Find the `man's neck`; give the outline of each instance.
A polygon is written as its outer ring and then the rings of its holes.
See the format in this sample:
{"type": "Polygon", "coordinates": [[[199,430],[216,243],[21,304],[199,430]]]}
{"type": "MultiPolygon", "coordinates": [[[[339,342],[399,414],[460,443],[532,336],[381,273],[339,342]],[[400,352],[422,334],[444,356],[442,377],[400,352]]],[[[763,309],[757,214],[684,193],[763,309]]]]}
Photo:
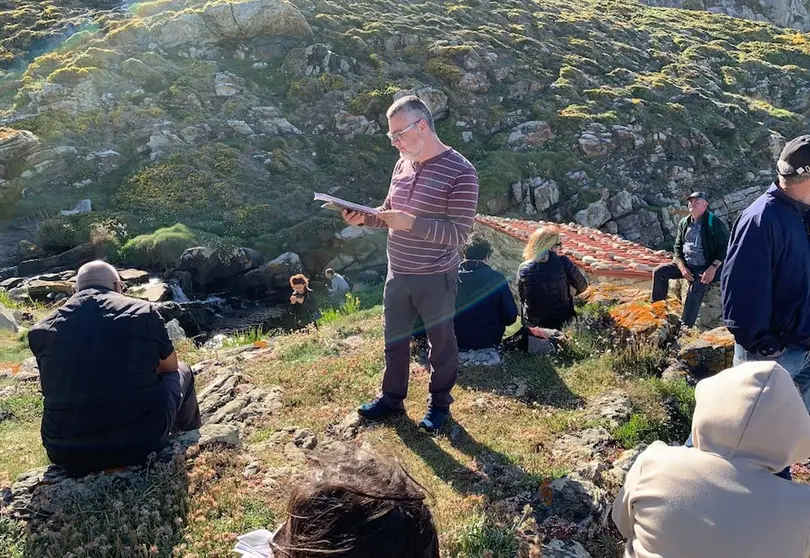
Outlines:
{"type": "Polygon", "coordinates": [[[425,148],[416,163],[423,164],[451,148],[444,144],[437,138],[436,138],[424,146],[425,148]]]}
{"type": "Polygon", "coordinates": [[[777,181],[776,185],[778,189],[779,188],[783,194],[792,200],[804,206],[810,205],[808,202],[810,200],[805,200],[806,195],[804,195],[795,188],[783,188],[777,181]]]}

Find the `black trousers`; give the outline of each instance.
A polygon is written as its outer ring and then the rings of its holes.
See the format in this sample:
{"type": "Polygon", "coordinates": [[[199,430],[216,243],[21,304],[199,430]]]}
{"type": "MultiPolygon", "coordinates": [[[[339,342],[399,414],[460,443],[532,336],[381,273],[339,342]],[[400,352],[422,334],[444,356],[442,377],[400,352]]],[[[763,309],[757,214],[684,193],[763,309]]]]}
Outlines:
{"type": "MultiPolygon", "coordinates": [[[[163,421],[163,434],[158,436],[159,430],[155,432],[154,439],[136,444],[117,443],[113,446],[101,446],[97,444],[68,450],[51,448],[46,448],[48,456],[53,463],[62,467],[69,473],[75,475],[82,475],[101,470],[144,464],[148,455],[154,451],[159,451],[167,444],[170,433],[198,429],[202,424],[195,389],[194,375],[190,366],[180,361],[178,370],[174,372],[160,373],[160,379],[164,386],[162,412],[160,402],[149,420],[163,421]]],[[[143,436],[135,433],[133,438],[143,440],[143,436]]]]}
{"type": "MultiPolygon", "coordinates": [[[[190,366],[184,362],[180,362],[177,373],[167,373],[177,375],[177,379],[179,391],[179,395],[176,415],[171,430],[172,432],[193,430],[201,427],[201,420],[199,408],[196,396],[194,377],[193,372],[190,366]]],[[[175,379],[166,377],[166,381],[173,381],[175,379]]]]}
{"type": "MultiPolygon", "coordinates": [[[[710,285],[705,285],[700,282],[700,276],[708,267],[687,266],[695,279],[689,283],[687,296],[683,308],[682,320],[686,326],[693,327],[699,315],[702,301],[710,285]]],[[[653,272],[653,283],[651,301],[654,302],[666,299],[669,281],[683,278],[682,274],[675,263],[659,265],[653,272]]],[[[717,276],[713,281],[717,281],[717,276]]]]}

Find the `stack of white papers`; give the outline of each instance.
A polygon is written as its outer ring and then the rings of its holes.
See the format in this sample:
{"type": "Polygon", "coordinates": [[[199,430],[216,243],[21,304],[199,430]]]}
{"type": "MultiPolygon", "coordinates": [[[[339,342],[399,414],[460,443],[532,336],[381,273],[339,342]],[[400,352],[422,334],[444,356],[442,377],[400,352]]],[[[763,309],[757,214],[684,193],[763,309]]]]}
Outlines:
{"type": "Polygon", "coordinates": [[[319,201],[324,201],[328,205],[336,206],[342,209],[346,209],[369,215],[373,215],[376,216],[379,212],[377,209],[347,201],[324,193],[314,193],[314,200],[319,201]]]}
{"type": "Polygon", "coordinates": [[[246,558],[273,558],[273,553],[271,547],[275,534],[265,529],[259,529],[237,537],[238,542],[233,550],[246,558]]]}

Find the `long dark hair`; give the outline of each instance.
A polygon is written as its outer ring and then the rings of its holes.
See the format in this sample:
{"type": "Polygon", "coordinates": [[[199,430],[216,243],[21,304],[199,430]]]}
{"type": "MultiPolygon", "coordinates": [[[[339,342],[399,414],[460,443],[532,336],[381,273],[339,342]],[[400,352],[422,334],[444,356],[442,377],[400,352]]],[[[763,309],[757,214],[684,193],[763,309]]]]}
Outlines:
{"type": "Polygon", "coordinates": [[[308,482],[294,489],[287,508],[287,520],[276,538],[278,558],[304,558],[329,557],[352,558],[439,558],[438,536],[431,514],[425,502],[425,493],[421,486],[396,462],[364,452],[357,452],[348,457],[341,458],[311,477],[308,482]]]}

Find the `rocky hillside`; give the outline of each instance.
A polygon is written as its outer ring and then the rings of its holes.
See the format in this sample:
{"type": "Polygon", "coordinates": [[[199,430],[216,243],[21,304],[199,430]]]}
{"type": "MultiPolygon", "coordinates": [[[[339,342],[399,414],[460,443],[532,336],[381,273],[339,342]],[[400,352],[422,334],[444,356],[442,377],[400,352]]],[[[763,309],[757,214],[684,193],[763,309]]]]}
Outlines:
{"type": "MultiPolygon", "coordinates": [[[[47,244],[66,249],[102,229],[125,245],[128,238],[178,223],[188,226],[199,242],[249,246],[272,258],[291,248],[300,254],[305,268],[315,270],[341,252],[340,266],[369,264],[381,254],[366,238],[335,234],[342,221],[312,202],[312,191],[326,191],[369,204],[382,199],[396,154],[385,138],[384,110],[394,97],[411,90],[423,96],[435,111],[441,136],[473,161],[481,174],[481,212],[577,221],[661,248],[672,240],[672,209],[685,193],[699,187],[718,197],[744,189],[751,196],[770,181],[774,157],[785,138],[807,128],[810,52],[807,36],[768,25],[704,12],[654,8],[630,1],[552,0],[548,2],[464,0],[423,2],[275,0],[224,1],[164,0],[137,4],[125,10],[103,1],[8,2],[0,17],[4,24],[2,106],[0,207],[10,215],[44,217],[90,198],[94,213],[57,219],[42,235],[47,244]]],[[[723,205],[740,205],[734,194],[723,205]]]]}
{"type": "Polygon", "coordinates": [[[735,17],[770,22],[783,27],[789,27],[805,32],[810,30],[810,3],[806,0],[761,0],[755,1],[731,0],[645,0],[645,3],[654,6],[664,6],[688,9],[705,10],[717,13],[724,13],[735,17]]]}

